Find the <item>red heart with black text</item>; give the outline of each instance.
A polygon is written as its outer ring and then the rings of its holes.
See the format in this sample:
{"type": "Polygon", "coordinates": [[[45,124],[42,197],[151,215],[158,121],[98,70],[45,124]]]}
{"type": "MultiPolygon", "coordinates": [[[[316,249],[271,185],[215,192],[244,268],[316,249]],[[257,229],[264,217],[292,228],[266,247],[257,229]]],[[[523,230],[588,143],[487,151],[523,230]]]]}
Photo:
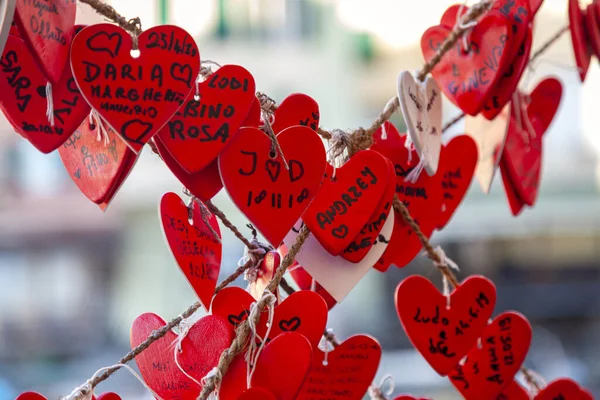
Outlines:
{"type": "MultiPolygon", "coordinates": [[[[195,400],[200,393],[200,386],[183,373],[176,364],[174,357],[175,345],[179,337],[172,331],[168,331],[166,335],[156,341],[146,350],[140,353],[135,359],[141,374],[145,382],[159,397],[164,399],[176,397],[182,400],[195,400]]],[[[165,326],[166,322],[156,314],[146,313],[137,317],[132,324],[130,341],[133,349],[146,340],[153,332],[165,326]]]]}
{"type": "Polygon", "coordinates": [[[580,387],[578,383],[570,379],[563,378],[554,381],[549,384],[536,395],[534,399],[537,400],[592,400],[593,396],[587,391],[580,387]]]}
{"type": "Polygon", "coordinates": [[[266,390],[261,388],[256,387],[252,387],[244,391],[236,400],[277,400],[273,394],[266,390]]]}
{"type": "Polygon", "coordinates": [[[67,63],[69,56],[69,49],[72,39],[75,34],[75,22],[77,5],[75,0],[47,0],[43,2],[20,0],[16,2],[15,19],[22,38],[26,41],[28,46],[36,58],[36,63],[44,71],[44,75],[54,84],[59,83],[64,74],[64,70],[70,69],[67,63]]]}
{"type": "Polygon", "coordinates": [[[577,65],[581,82],[584,82],[590,64],[593,51],[591,46],[589,34],[586,31],[584,22],[585,20],[584,11],[580,9],[579,0],[569,0],[568,6],[569,22],[569,26],[571,34],[571,38],[576,64],[577,65]]]}
{"type": "Polygon", "coordinates": [[[473,346],[467,355],[466,361],[449,374],[449,378],[452,383],[467,400],[495,399],[502,391],[508,385],[513,381],[513,377],[520,368],[527,354],[531,342],[532,332],[529,322],[521,314],[514,312],[504,312],[496,317],[484,330],[480,340],[481,346],[473,346]]]}
{"type": "Polygon", "coordinates": [[[284,130],[276,136],[283,154],[272,155],[272,140],[261,130],[254,128],[242,128],[230,143],[226,150],[219,155],[219,169],[224,186],[232,200],[240,210],[273,246],[278,247],[285,236],[304,213],[315,196],[323,179],[326,163],[324,146],[319,136],[309,128],[301,126],[294,126],[284,130]]]}
{"type": "Polygon", "coordinates": [[[164,235],[172,254],[181,270],[203,305],[208,310],[216,287],[221,265],[222,249],[219,226],[216,217],[207,210],[202,211],[198,201],[194,201],[191,210],[186,206],[177,194],[170,192],[163,195],[160,201],[159,212],[164,235]],[[214,232],[220,237],[214,237],[214,232]],[[208,221],[209,227],[204,220],[208,221]]]}
{"type": "Polygon", "coordinates": [[[402,281],[397,287],[395,295],[396,308],[399,318],[408,337],[414,346],[423,356],[437,373],[443,376],[451,372],[459,362],[476,343],[492,314],[496,300],[496,290],[494,284],[484,276],[470,276],[451,292],[449,301],[427,278],[419,276],[411,276],[402,281]]]}
{"type": "Polygon", "coordinates": [[[176,26],[166,25],[157,26],[144,31],[138,38],[139,54],[135,59],[131,54],[133,44],[131,35],[120,27],[110,24],[96,24],[83,29],[73,40],[71,52],[71,64],[75,80],[85,99],[125,141],[136,153],[166,124],[190,95],[198,74],[200,62],[199,52],[193,38],[184,30],[176,26]]]}
{"type": "MultiPolygon", "coordinates": [[[[271,393],[278,400],[295,400],[298,393],[310,369],[312,357],[312,348],[310,343],[303,335],[293,332],[287,332],[275,338],[264,347],[255,365],[249,386],[255,388],[261,388],[271,393]]],[[[236,400],[248,388],[247,379],[247,363],[243,355],[239,355],[233,361],[227,373],[223,378],[219,392],[219,400],[236,400]]]]}
{"type": "Polygon", "coordinates": [[[299,400],[312,400],[316,398],[332,400],[351,399],[362,399],[374,379],[378,369],[382,351],[379,343],[370,336],[362,335],[356,335],[337,345],[326,354],[317,348],[313,349],[311,369],[297,398],[299,400]]]}
{"type": "Polygon", "coordinates": [[[52,152],[63,144],[75,131],[90,112],[90,107],[84,100],[73,78],[70,68],[66,68],[58,81],[52,85],[52,97],[54,126],[49,120],[47,114],[48,103],[47,94],[47,79],[39,68],[24,41],[17,37],[9,35],[0,64],[0,106],[8,119],[19,134],[28,140],[40,151],[44,153],[52,152]]]}
{"type": "Polygon", "coordinates": [[[136,156],[113,130],[107,127],[98,138],[96,130],[101,128],[97,126],[92,126],[89,121],[84,120],[71,136],[58,150],[62,162],[73,181],[84,195],[94,203],[100,203],[105,200],[118,184],[130,160],[134,160],[136,156]]]}
{"type": "Polygon", "coordinates": [[[316,101],[309,96],[301,93],[294,93],[285,98],[279,105],[273,114],[272,128],[275,134],[279,133],[283,130],[289,127],[299,125],[308,127],[315,131],[318,129],[320,118],[319,107],[316,101]]]}
{"type": "Polygon", "coordinates": [[[319,191],[302,218],[307,227],[323,247],[331,254],[335,256],[340,254],[360,232],[370,219],[387,192],[390,177],[388,164],[384,157],[375,151],[365,150],[355,154],[342,167],[335,170],[334,176],[324,179],[319,191]]]}
{"type": "Polygon", "coordinates": [[[314,292],[320,295],[326,303],[330,311],[337,303],[337,302],[326,289],[321,286],[306,270],[295,261],[288,270],[291,276],[301,290],[309,290],[314,292]]]}
{"type": "MultiPolygon", "coordinates": [[[[267,339],[272,339],[285,332],[296,332],[304,335],[315,348],[318,344],[326,327],[328,311],[325,301],[315,292],[303,290],[293,293],[275,307],[272,326],[267,339]]],[[[256,301],[249,293],[238,287],[228,287],[218,292],[212,301],[211,312],[227,321],[235,328],[240,324],[245,321],[250,313],[251,304],[256,301]]],[[[268,313],[264,311],[257,326],[257,333],[263,338],[267,329],[268,313]]]]}
{"type": "Polygon", "coordinates": [[[255,99],[255,87],[254,78],[245,68],[235,65],[225,65],[212,74],[203,82],[199,84],[199,92],[200,98],[190,97],[186,102],[160,131],[157,136],[157,141],[161,141],[164,146],[184,170],[189,173],[199,172],[213,162],[222,150],[227,146],[244,122],[255,99]]]}

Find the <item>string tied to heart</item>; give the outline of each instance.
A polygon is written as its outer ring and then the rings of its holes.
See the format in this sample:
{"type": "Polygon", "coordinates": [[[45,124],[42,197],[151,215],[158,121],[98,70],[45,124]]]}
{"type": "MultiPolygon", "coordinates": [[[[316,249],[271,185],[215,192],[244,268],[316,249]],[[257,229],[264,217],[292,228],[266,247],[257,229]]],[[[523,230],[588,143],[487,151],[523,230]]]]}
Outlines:
{"type": "Polygon", "coordinates": [[[460,6],[457,15],[456,23],[455,24],[454,29],[461,29],[466,30],[462,37],[462,45],[463,51],[468,52],[469,50],[468,36],[472,30],[478,23],[477,19],[473,19],[467,20],[468,13],[463,14],[464,9],[467,8],[467,0],[465,0],[460,6]]]}
{"type": "Polygon", "coordinates": [[[251,388],[251,380],[256,367],[257,362],[261,352],[266,344],[273,325],[274,308],[277,301],[277,297],[272,292],[265,288],[262,298],[259,302],[253,302],[250,307],[249,314],[247,319],[250,332],[251,335],[249,347],[245,357],[247,364],[247,388],[251,388]],[[260,303],[267,308],[268,315],[267,328],[264,338],[258,334],[256,325],[260,318],[261,308],[260,303]],[[261,343],[257,346],[257,339],[261,343]]]}
{"type": "Polygon", "coordinates": [[[266,94],[262,92],[257,92],[256,94],[256,98],[258,99],[261,109],[262,110],[270,114],[270,117],[272,117],[271,123],[274,123],[274,116],[273,114],[277,107],[276,104],[275,100],[270,97],[266,94]]]}
{"type": "Polygon", "coordinates": [[[177,368],[186,376],[192,381],[200,386],[202,384],[184,370],[181,366],[178,359],[178,354],[183,353],[182,346],[182,341],[186,338],[189,331],[195,322],[190,319],[192,318],[184,318],[183,315],[180,315],[181,321],[179,325],[179,332],[177,333],[177,337],[172,344],[174,352],[173,355],[177,368]]]}
{"type": "Polygon", "coordinates": [[[108,146],[110,143],[110,139],[106,128],[100,116],[96,110],[92,109],[89,115],[89,124],[90,128],[95,129],[97,133],[96,141],[103,141],[105,146],[108,146]]]}
{"type": "Polygon", "coordinates": [[[324,352],[324,357],[322,363],[323,366],[327,366],[329,362],[328,360],[328,356],[331,351],[335,350],[335,343],[337,343],[336,337],[332,329],[328,328],[325,332],[319,343],[319,348],[324,352]]]}
{"type": "Polygon", "coordinates": [[[441,246],[437,246],[434,250],[438,257],[438,260],[432,260],[435,267],[442,272],[443,286],[443,294],[447,300],[447,308],[450,308],[451,304],[450,297],[450,284],[455,287],[459,285],[456,279],[450,270],[460,271],[460,270],[457,264],[447,256],[441,246]]]}
{"type": "Polygon", "coordinates": [[[285,157],[282,149],[273,130],[272,125],[275,119],[271,120],[271,118],[273,115],[266,111],[262,109],[263,124],[262,128],[264,132],[268,135],[271,140],[271,147],[269,155],[271,159],[275,159],[279,154],[286,169],[289,170],[289,166],[285,157]]]}
{"type": "Polygon", "coordinates": [[[48,121],[53,128],[55,126],[54,109],[53,94],[52,83],[48,81],[45,87],[45,91],[47,106],[46,114],[48,121]]]}
{"type": "Polygon", "coordinates": [[[238,262],[238,266],[240,267],[250,262],[250,267],[244,271],[244,279],[251,284],[252,283],[256,282],[259,273],[260,265],[264,257],[267,252],[266,246],[261,243],[255,238],[251,242],[251,247],[246,246],[243,255],[238,262]]]}
{"type": "Polygon", "coordinates": [[[202,220],[205,225],[210,231],[213,236],[214,240],[219,243],[223,243],[219,235],[213,227],[209,220],[213,215],[208,209],[204,203],[198,198],[193,198],[198,205],[200,210],[202,220]]]}
{"type": "Polygon", "coordinates": [[[350,134],[346,131],[341,129],[334,129],[331,133],[331,139],[327,142],[329,143],[329,147],[327,151],[327,157],[329,162],[334,168],[334,170],[344,164],[348,157],[346,152],[350,148],[351,144],[351,138],[350,134]]]}
{"type": "Polygon", "coordinates": [[[369,387],[368,392],[369,396],[374,400],[378,400],[385,399],[393,394],[395,386],[395,382],[393,378],[389,373],[380,380],[379,384],[373,384],[369,387]]]}
{"type": "Polygon", "coordinates": [[[209,381],[213,380],[214,381],[216,382],[216,387],[214,392],[215,398],[219,399],[218,398],[218,392],[220,388],[220,384],[222,380],[222,374],[218,367],[215,366],[215,367],[210,370],[200,381],[200,385],[203,387],[207,385],[209,381]]]}
{"type": "Polygon", "coordinates": [[[525,382],[527,383],[534,395],[540,391],[548,384],[545,380],[540,374],[533,370],[529,369],[525,367],[521,367],[521,372],[523,375],[525,382]]]}

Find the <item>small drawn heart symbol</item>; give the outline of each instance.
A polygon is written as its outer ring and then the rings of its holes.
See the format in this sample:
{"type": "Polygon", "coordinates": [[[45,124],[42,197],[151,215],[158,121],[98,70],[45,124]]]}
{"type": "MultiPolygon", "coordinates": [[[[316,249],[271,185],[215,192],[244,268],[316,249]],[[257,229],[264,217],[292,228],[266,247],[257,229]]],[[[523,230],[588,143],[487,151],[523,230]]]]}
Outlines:
{"type": "Polygon", "coordinates": [[[347,236],[348,232],[348,228],[346,225],[342,225],[338,227],[333,229],[332,231],[332,235],[338,238],[343,239],[347,236]]]}
{"type": "Polygon", "coordinates": [[[135,142],[143,145],[146,141],[143,140],[146,135],[152,130],[153,124],[149,122],[144,122],[138,119],[134,119],[125,123],[121,129],[121,134],[127,141],[135,142]]]}
{"type": "Polygon", "coordinates": [[[99,32],[89,37],[87,41],[88,48],[92,51],[97,52],[106,52],[113,58],[118,57],[122,41],[121,35],[117,33],[110,34],[106,32],[99,32]]]}
{"type": "Polygon", "coordinates": [[[281,169],[281,165],[279,161],[275,160],[267,160],[266,163],[266,169],[272,182],[276,182],[279,176],[281,169]]]}
{"type": "Polygon", "coordinates": [[[174,79],[185,83],[189,86],[192,86],[193,72],[191,66],[187,65],[183,65],[179,63],[174,63],[171,67],[171,74],[174,79]]]}
{"type": "Polygon", "coordinates": [[[228,315],[227,319],[229,323],[237,327],[240,324],[245,320],[246,320],[249,315],[249,311],[247,310],[243,310],[239,315],[236,315],[232,314],[228,315]]]}
{"type": "Polygon", "coordinates": [[[299,317],[294,317],[289,320],[281,320],[279,324],[280,329],[283,331],[295,331],[300,327],[301,323],[301,321],[299,317]]]}

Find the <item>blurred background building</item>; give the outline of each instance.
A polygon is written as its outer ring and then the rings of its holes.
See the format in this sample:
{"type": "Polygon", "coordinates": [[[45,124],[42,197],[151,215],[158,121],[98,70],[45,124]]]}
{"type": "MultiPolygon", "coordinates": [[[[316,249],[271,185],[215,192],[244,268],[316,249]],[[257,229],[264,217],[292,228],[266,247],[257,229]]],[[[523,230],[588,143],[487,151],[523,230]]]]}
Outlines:
{"type": "MultiPolygon", "coordinates": [[[[157,157],[147,149],[106,214],[85,199],[69,179],[57,154],[43,155],[19,137],[3,118],[0,122],[0,387],[0,399],[12,399],[22,390],[35,389],[51,399],[71,391],[102,366],[111,365],[129,350],[129,327],[136,315],[153,311],[168,320],[182,312],[195,298],[164,244],[157,213],[158,198],[166,191],[180,192],[181,186],[157,157]]],[[[522,89],[531,89],[544,75],[558,75],[564,86],[564,97],[556,118],[545,138],[542,186],[538,204],[515,219],[511,214],[498,178],[487,197],[474,182],[466,200],[446,229],[432,237],[461,268],[460,277],[479,272],[493,279],[498,289],[497,313],[510,308],[526,314],[534,328],[534,339],[526,364],[548,380],[569,375],[600,396],[600,228],[598,103],[600,72],[594,60],[584,87],[578,81],[568,32],[526,74],[522,89]]],[[[415,70],[423,64],[419,43],[421,33],[436,23],[451,1],[341,0],[107,0],[125,17],[140,16],[144,28],[167,22],[181,26],[197,38],[203,59],[243,65],[254,74],[258,89],[280,101],[292,92],[303,92],[315,98],[320,106],[323,127],[352,128],[370,123],[396,91],[396,75],[402,70],[415,70]]],[[[343,303],[331,312],[329,325],[341,339],[360,332],[376,336],[385,350],[378,376],[391,374],[396,382],[396,393],[409,392],[443,400],[461,398],[445,379],[438,376],[409,344],[394,311],[393,292],[398,282],[410,274],[424,274],[437,284],[442,280],[429,261],[420,257],[404,269],[391,268],[385,275],[372,270],[343,303]]],[[[567,22],[567,0],[545,0],[536,20],[533,51],[567,22]]],[[[133,377],[123,370],[99,387],[97,392],[116,390],[127,400],[147,399],[151,397],[133,377]]],[[[225,229],[222,277],[232,273],[243,250],[239,242],[225,229]]],[[[215,201],[239,227],[246,224],[243,218],[222,192],[215,201]]],[[[78,4],[78,21],[85,23],[103,22],[85,4],[78,4]]],[[[444,106],[445,121],[459,113],[447,101],[444,106]]],[[[393,122],[404,127],[398,115],[393,122]]]]}

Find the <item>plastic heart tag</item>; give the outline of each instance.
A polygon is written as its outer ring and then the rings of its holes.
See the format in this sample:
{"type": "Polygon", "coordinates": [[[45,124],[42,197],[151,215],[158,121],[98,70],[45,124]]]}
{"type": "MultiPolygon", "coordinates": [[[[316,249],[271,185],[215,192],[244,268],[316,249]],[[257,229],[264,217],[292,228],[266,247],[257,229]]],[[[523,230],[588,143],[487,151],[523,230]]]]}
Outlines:
{"type": "Polygon", "coordinates": [[[185,171],[189,173],[199,172],[213,162],[234,136],[248,115],[252,104],[255,99],[255,82],[251,74],[241,66],[233,65],[225,65],[211,75],[203,82],[199,84],[199,99],[190,96],[186,102],[160,131],[156,137],[185,171]]]}
{"type": "Polygon", "coordinates": [[[84,29],[74,38],[71,50],[71,63],[73,74],[81,92],[89,104],[102,115],[114,130],[122,136],[131,149],[137,153],[171,118],[188,97],[197,78],[200,64],[199,52],[193,38],[184,30],[175,26],[164,25],[151,28],[143,32],[138,38],[139,54],[132,53],[132,37],[128,32],[117,26],[110,24],[97,24],[84,29]]]}
{"type": "Polygon", "coordinates": [[[208,311],[217,282],[221,265],[222,249],[219,226],[216,217],[207,210],[202,210],[197,200],[188,208],[177,194],[169,192],[163,195],[160,201],[159,212],[164,235],[172,254],[181,270],[196,294],[204,306],[208,311]],[[205,220],[209,223],[210,227],[206,225],[205,220]]]}
{"type": "Polygon", "coordinates": [[[554,381],[549,384],[535,396],[534,400],[554,400],[558,399],[571,400],[592,400],[593,396],[587,391],[580,387],[578,383],[570,379],[563,378],[554,381]]]}
{"type": "Polygon", "coordinates": [[[276,136],[283,153],[283,159],[281,154],[272,155],[272,140],[263,132],[255,128],[241,128],[228,147],[219,157],[219,168],[223,183],[231,199],[242,212],[273,246],[277,247],[298,219],[303,215],[319,189],[324,174],[326,162],[324,145],[318,135],[308,127],[294,126],[286,129],[276,136]]]}
{"type": "Polygon", "coordinates": [[[441,293],[437,289],[429,280],[420,276],[411,276],[400,283],[397,287],[395,297],[397,312],[403,327],[408,337],[414,346],[440,375],[446,375],[452,371],[458,363],[476,343],[486,325],[493,311],[496,300],[496,289],[491,281],[481,276],[471,276],[464,281],[450,293],[449,299],[441,293]]]}
{"type": "Polygon", "coordinates": [[[456,369],[449,374],[450,381],[467,400],[495,399],[505,387],[513,381],[513,377],[520,368],[527,354],[530,345],[532,333],[530,324],[523,316],[515,312],[506,312],[499,315],[485,328],[481,337],[481,347],[474,345],[469,352],[464,365],[457,365],[456,369]]]}

